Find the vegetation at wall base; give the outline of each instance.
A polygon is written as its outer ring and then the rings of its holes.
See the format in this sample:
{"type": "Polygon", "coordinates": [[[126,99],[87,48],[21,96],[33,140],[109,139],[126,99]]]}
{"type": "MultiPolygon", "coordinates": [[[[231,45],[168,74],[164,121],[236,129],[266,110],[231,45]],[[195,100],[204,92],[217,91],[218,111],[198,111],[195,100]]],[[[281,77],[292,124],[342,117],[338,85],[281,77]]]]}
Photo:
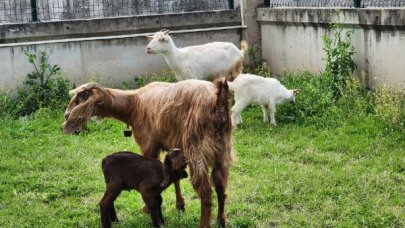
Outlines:
{"type": "Polygon", "coordinates": [[[38,54],[26,51],[25,54],[28,58],[28,62],[32,65],[34,71],[28,74],[23,86],[19,86],[15,91],[0,90],[0,95],[0,117],[7,115],[16,117],[29,115],[41,108],[50,108],[59,109],[64,106],[69,99],[68,91],[70,90],[70,86],[69,81],[60,76],[61,68],[57,65],[51,65],[48,63],[49,55],[44,51],[42,51],[38,54]]]}
{"type": "MultiPolygon", "coordinates": [[[[381,116],[395,110],[401,113],[401,96],[394,99],[389,89],[376,93],[363,88],[358,81],[350,80],[338,101],[330,103],[328,90],[319,85],[322,81],[319,76],[305,73],[288,73],[280,79],[289,88],[301,89],[295,104],[280,104],[276,116],[279,126],[273,127],[268,123],[263,123],[260,107],[252,106],[242,113],[244,123],[233,131],[233,145],[237,158],[231,169],[226,210],[230,227],[315,226],[348,226],[405,227],[403,190],[405,185],[405,136],[402,128],[394,127],[392,120],[399,121],[397,117],[381,116]]],[[[0,117],[0,187],[0,227],[57,227],[64,226],[71,227],[84,226],[97,227],[99,223],[98,201],[102,198],[105,186],[101,170],[101,159],[109,153],[124,150],[140,152],[133,139],[122,137],[123,124],[110,119],[100,123],[91,122],[83,133],[76,135],[63,135],[60,125],[63,121],[63,109],[41,108],[29,116],[17,118],[0,117]]],[[[201,203],[188,180],[182,180],[182,187],[186,202],[186,213],[178,213],[175,208],[175,196],[173,186],[164,192],[163,213],[169,227],[197,227],[201,203]]],[[[141,212],[143,205],[140,195],[134,192],[122,192],[116,203],[118,216],[121,222],[115,227],[151,227],[149,216],[141,212]]],[[[214,206],[212,225],[215,221],[217,197],[213,197],[214,206]]]]}

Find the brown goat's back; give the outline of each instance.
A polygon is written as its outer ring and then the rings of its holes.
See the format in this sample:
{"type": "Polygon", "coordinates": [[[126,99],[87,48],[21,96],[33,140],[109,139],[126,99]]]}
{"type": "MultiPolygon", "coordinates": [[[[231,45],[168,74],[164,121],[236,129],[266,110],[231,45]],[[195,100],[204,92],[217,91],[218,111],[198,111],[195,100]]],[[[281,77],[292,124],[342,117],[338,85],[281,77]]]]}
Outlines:
{"type": "MultiPolygon", "coordinates": [[[[180,147],[184,152],[189,161],[190,167],[195,173],[198,176],[208,172],[208,167],[212,167],[220,159],[227,163],[231,163],[230,139],[231,127],[229,112],[229,93],[226,82],[220,80],[214,84],[210,82],[199,80],[185,80],[177,83],[167,84],[158,83],[159,85],[152,83],[138,91],[138,103],[136,106],[139,110],[135,111],[134,117],[139,125],[142,129],[142,135],[134,125],[135,138],[144,138],[147,133],[150,137],[158,142],[155,142],[165,148],[180,147]],[[145,123],[146,118],[149,122],[145,123]]],[[[158,155],[151,155],[145,154],[145,156],[155,157],[158,155]]]]}

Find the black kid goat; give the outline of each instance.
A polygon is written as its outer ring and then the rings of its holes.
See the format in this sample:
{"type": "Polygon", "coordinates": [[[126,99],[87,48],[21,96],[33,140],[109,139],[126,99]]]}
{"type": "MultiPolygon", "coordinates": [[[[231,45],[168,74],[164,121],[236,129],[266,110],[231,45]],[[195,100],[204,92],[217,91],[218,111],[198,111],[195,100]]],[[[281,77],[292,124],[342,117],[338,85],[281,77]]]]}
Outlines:
{"type": "Polygon", "coordinates": [[[161,192],[169,186],[172,182],[188,176],[185,170],[187,165],[184,155],[180,149],[175,148],[170,150],[166,156],[163,164],[157,159],[150,159],[131,152],[119,152],[106,156],[102,161],[102,168],[106,184],[106,190],[104,195],[100,202],[100,210],[102,227],[111,227],[111,222],[118,221],[114,206],[114,202],[122,190],[129,190],[134,189],[140,192],[150,214],[154,228],[164,225],[164,221],[161,210],[162,199],[161,192]]]}

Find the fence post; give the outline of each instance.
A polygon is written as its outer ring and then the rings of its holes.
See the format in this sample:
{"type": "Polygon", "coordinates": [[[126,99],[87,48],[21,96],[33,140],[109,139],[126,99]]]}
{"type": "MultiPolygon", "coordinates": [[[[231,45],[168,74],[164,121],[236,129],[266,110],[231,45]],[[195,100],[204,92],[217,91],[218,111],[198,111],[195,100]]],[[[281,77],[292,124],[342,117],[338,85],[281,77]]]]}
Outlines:
{"type": "Polygon", "coordinates": [[[232,0],[228,0],[228,5],[229,9],[234,9],[234,1],[232,0]]]}
{"type": "Polygon", "coordinates": [[[38,21],[37,6],[36,7],[37,0],[31,0],[31,6],[32,20],[33,22],[37,22],[38,21]]]}
{"type": "Polygon", "coordinates": [[[270,7],[270,0],[264,0],[264,4],[266,7],[270,7]]]}
{"type": "Polygon", "coordinates": [[[361,0],[353,0],[354,2],[354,7],[356,8],[360,8],[361,6],[361,0]]]}

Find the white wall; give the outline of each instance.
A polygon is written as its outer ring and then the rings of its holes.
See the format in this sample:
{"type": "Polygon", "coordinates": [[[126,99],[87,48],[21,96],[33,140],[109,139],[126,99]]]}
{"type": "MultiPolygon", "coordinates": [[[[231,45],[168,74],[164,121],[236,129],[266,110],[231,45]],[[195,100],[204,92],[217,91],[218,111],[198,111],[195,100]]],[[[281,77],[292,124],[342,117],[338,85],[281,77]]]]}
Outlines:
{"type": "MultiPolygon", "coordinates": [[[[27,74],[34,70],[33,66],[29,64],[27,58],[24,54],[24,49],[33,52],[45,51],[51,54],[49,61],[50,64],[58,64],[62,69],[63,75],[71,81],[77,83],[87,82],[91,79],[107,85],[121,85],[122,82],[134,82],[135,76],[147,73],[158,73],[169,68],[161,55],[152,55],[146,54],[145,49],[147,42],[143,36],[139,37],[105,39],[101,40],[75,41],[67,41],[61,42],[51,41],[42,44],[34,43],[27,43],[9,44],[0,48],[0,87],[6,87],[11,88],[24,82],[27,74]]],[[[216,41],[225,41],[232,42],[239,47],[240,36],[237,29],[232,29],[228,30],[212,31],[172,34],[173,40],[179,47],[184,46],[201,44],[216,41]]]]}
{"type": "MultiPolygon", "coordinates": [[[[325,65],[323,48],[322,35],[331,32],[328,28],[329,23],[336,20],[336,14],[334,9],[306,8],[263,8],[258,10],[258,18],[261,28],[262,51],[263,57],[269,62],[271,70],[274,74],[281,75],[285,70],[292,71],[299,71],[308,70],[315,73],[322,71],[325,65]]],[[[352,44],[355,48],[354,60],[358,68],[355,73],[359,74],[366,73],[368,77],[368,85],[372,86],[378,83],[383,83],[399,87],[405,87],[405,8],[389,9],[376,8],[372,9],[341,9],[340,19],[345,29],[354,29],[352,44]]]]}

